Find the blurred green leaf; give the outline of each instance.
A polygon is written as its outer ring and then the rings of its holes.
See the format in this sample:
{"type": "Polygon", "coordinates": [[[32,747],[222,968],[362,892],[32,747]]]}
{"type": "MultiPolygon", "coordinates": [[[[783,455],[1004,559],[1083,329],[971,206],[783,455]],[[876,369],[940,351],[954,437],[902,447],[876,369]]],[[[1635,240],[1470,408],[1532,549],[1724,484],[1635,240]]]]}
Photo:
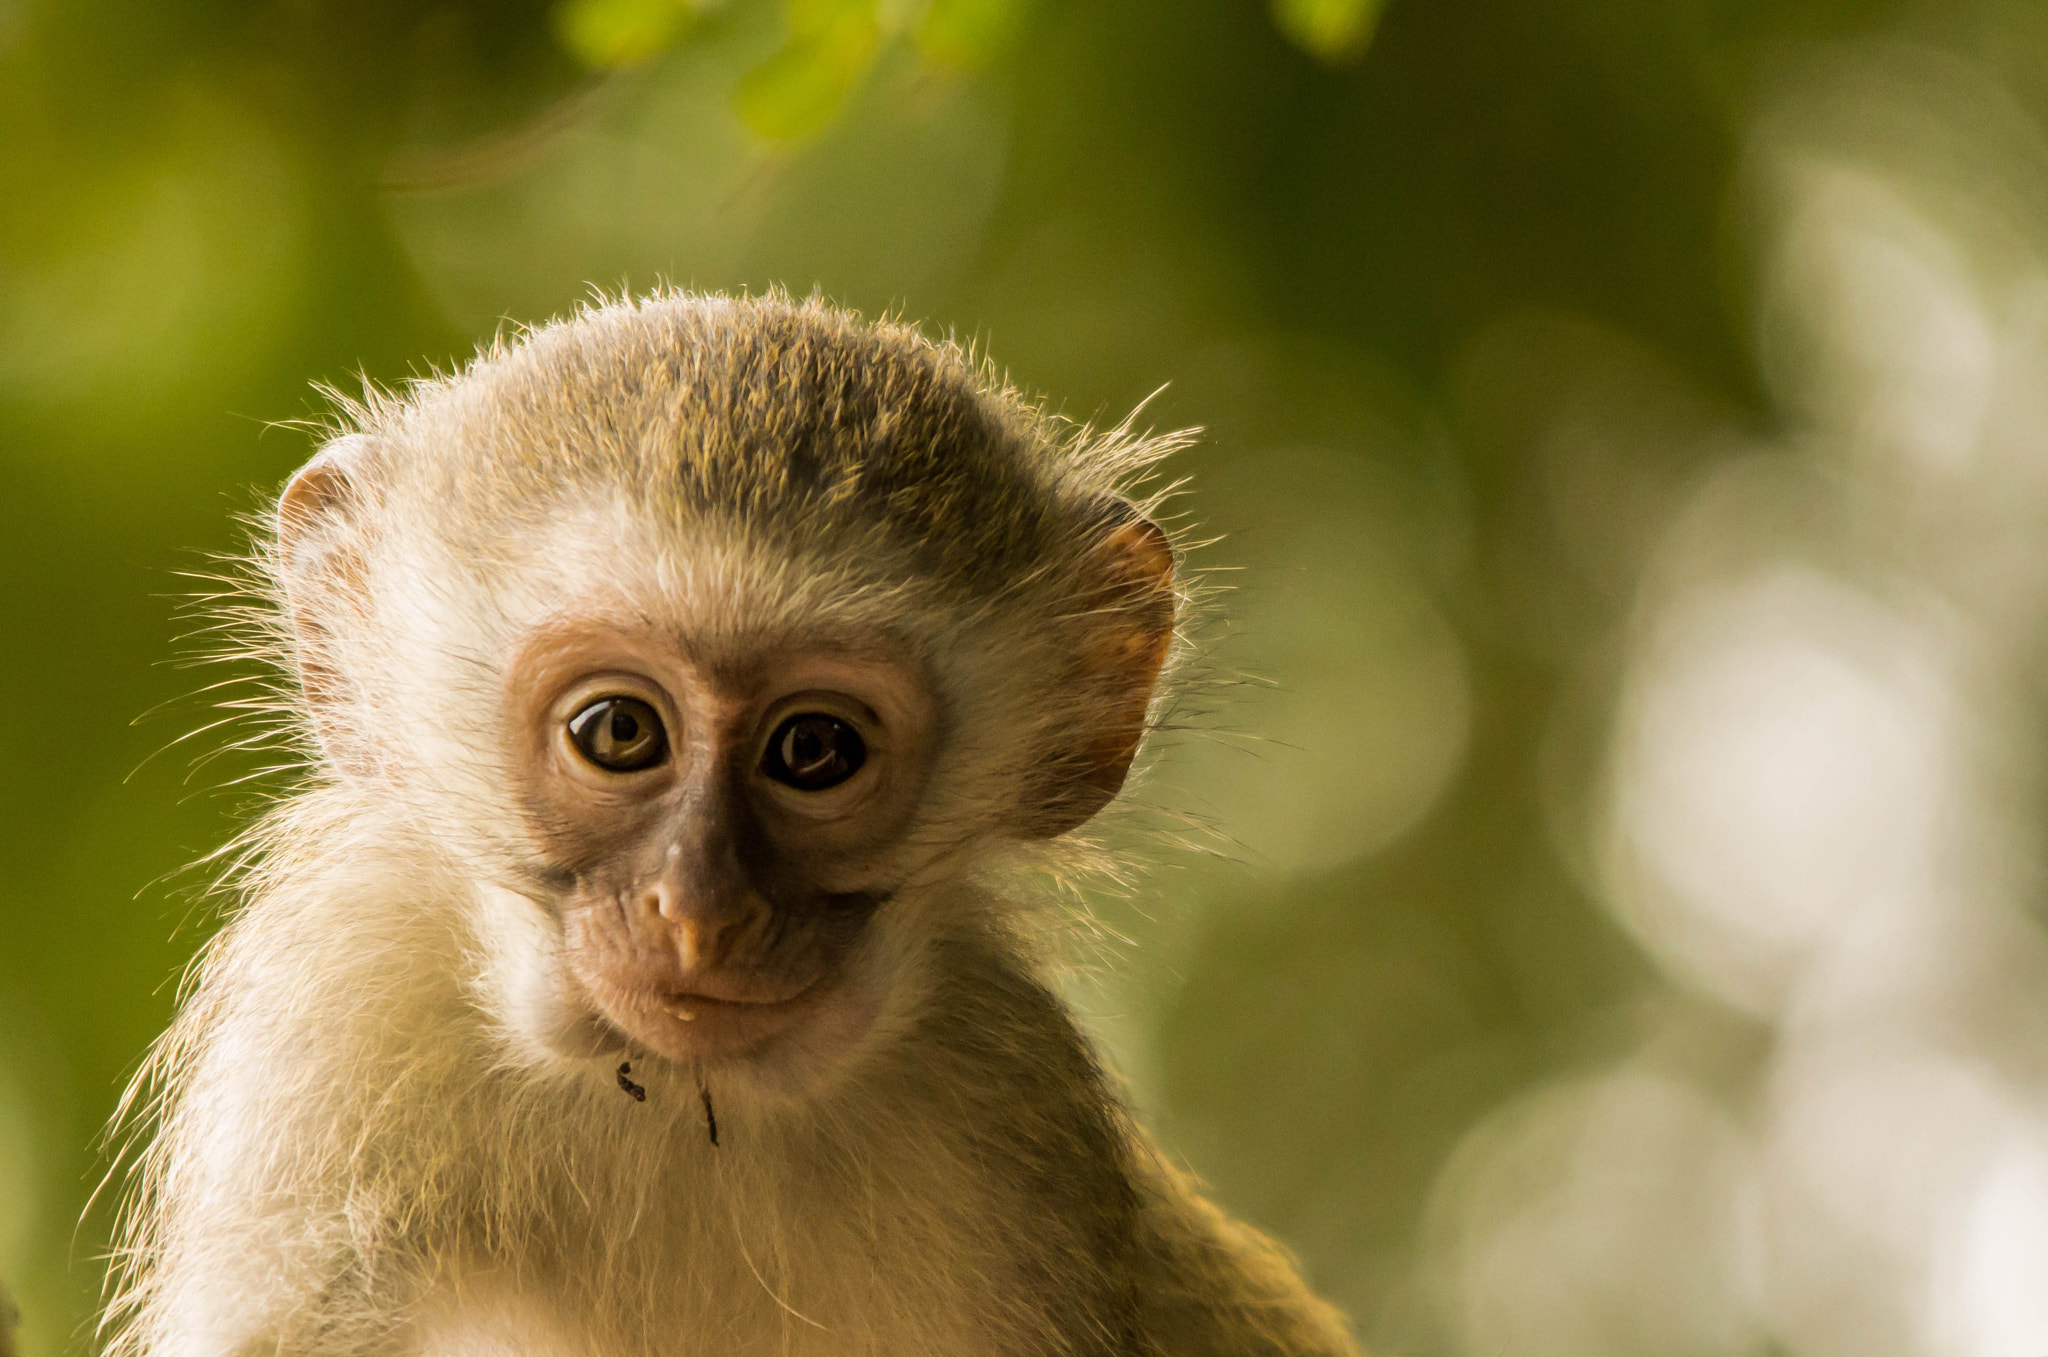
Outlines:
{"type": "Polygon", "coordinates": [[[974,69],[985,65],[1014,41],[1029,7],[1029,0],[932,0],[914,34],[918,51],[930,63],[962,69],[974,69]]]}
{"type": "Polygon", "coordinates": [[[1272,0],[1273,21],[1288,38],[1325,62],[1342,62],[1359,58],[1369,46],[1386,0],[1272,0]]]}
{"type": "Polygon", "coordinates": [[[554,9],[554,22],[561,45],[585,65],[595,68],[614,69],[633,65],[652,57],[679,39],[693,23],[700,7],[689,0],[563,0],[554,9]]]}
{"type": "Polygon", "coordinates": [[[742,119],[759,135],[776,140],[797,140],[816,132],[829,123],[872,67],[881,50],[882,26],[874,0],[794,0],[786,7],[788,38],[783,46],[742,80],[734,104],[742,119]]]}
{"type": "MultiPolygon", "coordinates": [[[[923,61],[935,67],[970,70],[984,66],[1015,40],[1032,0],[786,0],[784,44],[745,76],[734,96],[734,106],[747,126],[766,139],[801,140],[828,125],[872,70],[887,45],[909,38],[923,61]]],[[[614,69],[641,63],[686,37],[700,14],[718,0],[558,0],[552,15],[559,43],[587,68],[614,69]]]]}

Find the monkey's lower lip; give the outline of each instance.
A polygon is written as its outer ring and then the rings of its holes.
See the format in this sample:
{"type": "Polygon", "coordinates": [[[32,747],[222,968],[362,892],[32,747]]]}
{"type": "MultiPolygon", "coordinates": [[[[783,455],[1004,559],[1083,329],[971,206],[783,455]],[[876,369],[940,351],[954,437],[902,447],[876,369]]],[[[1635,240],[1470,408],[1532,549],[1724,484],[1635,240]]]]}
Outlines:
{"type": "Polygon", "coordinates": [[[750,1008],[765,1008],[798,1000],[824,982],[822,975],[797,983],[770,984],[726,977],[715,972],[698,980],[685,982],[662,997],[660,1002],[671,1009],[688,1008],[712,1004],[726,1004],[750,1008]]]}
{"type": "Polygon", "coordinates": [[[619,1006],[624,1010],[611,1020],[629,1035],[668,1058],[690,1061],[745,1056],[808,1022],[825,1003],[835,987],[829,975],[821,976],[788,996],[756,999],[707,995],[694,990],[642,996],[639,1002],[619,1006]]]}
{"type": "Polygon", "coordinates": [[[658,1000],[661,1007],[683,1021],[695,1021],[703,1015],[721,1010],[728,1010],[741,1014],[752,1013],[761,1014],[801,1003],[824,983],[821,976],[790,994],[759,997],[713,994],[700,991],[678,991],[658,1000]]]}

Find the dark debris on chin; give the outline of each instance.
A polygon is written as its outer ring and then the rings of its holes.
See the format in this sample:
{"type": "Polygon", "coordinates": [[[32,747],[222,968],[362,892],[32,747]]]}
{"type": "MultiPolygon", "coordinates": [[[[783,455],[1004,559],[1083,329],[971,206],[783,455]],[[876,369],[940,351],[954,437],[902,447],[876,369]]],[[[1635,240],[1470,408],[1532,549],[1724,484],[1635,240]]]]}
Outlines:
{"type": "MultiPolygon", "coordinates": [[[[619,1088],[637,1102],[644,1103],[647,1099],[647,1088],[631,1079],[631,1061],[621,1063],[616,1072],[616,1078],[619,1088]]],[[[708,1087],[700,1084],[699,1091],[705,1114],[709,1141],[715,1148],[719,1143],[718,1123],[708,1087]]]]}

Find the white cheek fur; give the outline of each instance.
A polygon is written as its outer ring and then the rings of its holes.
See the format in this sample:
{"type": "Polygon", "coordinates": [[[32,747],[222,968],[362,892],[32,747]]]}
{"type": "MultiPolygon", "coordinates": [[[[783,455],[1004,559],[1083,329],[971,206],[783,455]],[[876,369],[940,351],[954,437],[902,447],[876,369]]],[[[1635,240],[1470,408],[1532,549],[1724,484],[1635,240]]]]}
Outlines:
{"type": "Polygon", "coordinates": [[[478,1004],[516,1063],[539,1066],[568,1061],[583,1061],[622,1050],[625,1042],[571,988],[560,930],[539,904],[500,887],[481,887],[473,913],[478,952],[473,979],[478,1004]]]}

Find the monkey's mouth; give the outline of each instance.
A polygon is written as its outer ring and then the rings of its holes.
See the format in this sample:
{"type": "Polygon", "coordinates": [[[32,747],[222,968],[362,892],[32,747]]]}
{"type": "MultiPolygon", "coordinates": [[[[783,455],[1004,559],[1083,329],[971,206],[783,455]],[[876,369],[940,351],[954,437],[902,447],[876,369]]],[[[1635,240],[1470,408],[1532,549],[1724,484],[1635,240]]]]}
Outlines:
{"type": "Polygon", "coordinates": [[[729,1040],[766,1040],[804,1021],[824,1003],[833,987],[828,977],[821,975],[783,995],[744,996],[709,992],[710,986],[676,991],[657,1000],[658,1008],[690,1035],[718,1044],[729,1040]]]}
{"type": "Polygon", "coordinates": [[[768,1056],[781,1043],[816,1025],[835,1026],[827,1020],[842,989],[835,975],[825,972],[800,985],[764,986],[704,983],[680,988],[592,985],[592,997],[604,1020],[631,1041],[669,1059],[692,1065],[768,1056]]]}

